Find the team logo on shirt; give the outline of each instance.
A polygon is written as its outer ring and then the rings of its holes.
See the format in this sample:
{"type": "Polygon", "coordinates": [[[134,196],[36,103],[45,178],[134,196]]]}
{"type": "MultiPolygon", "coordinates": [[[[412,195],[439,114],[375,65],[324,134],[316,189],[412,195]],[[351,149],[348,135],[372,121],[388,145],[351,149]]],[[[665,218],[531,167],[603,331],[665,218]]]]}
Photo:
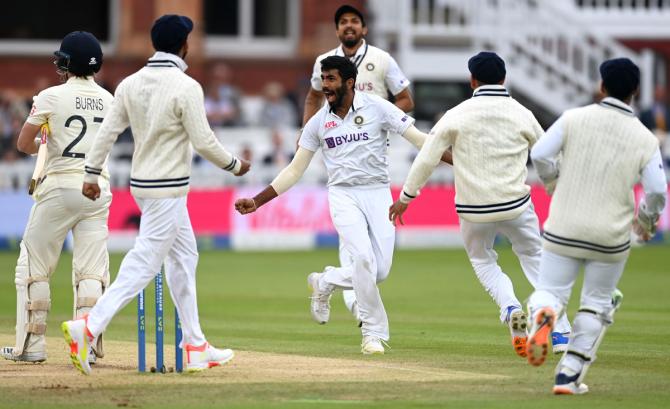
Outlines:
{"type": "Polygon", "coordinates": [[[367,65],[366,63],[366,69],[369,71],[373,71],[375,67],[376,66],[372,63],[368,63],[367,65]]]}
{"type": "Polygon", "coordinates": [[[334,148],[343,144],[352,142],[365,141],[369,140],[368,132],[363,132],[361,133],[357,133],[347,134],[339,136],[325,138],[324,142],[325,141],[328,148],[334,148]]]}
{"type": "Polygon", "coordinates": [[[325,129],[330,129],[338,126],[338,125],[336,121],[330,121],[325,123],[325,129]]]}
{"type": "Polygon", "coordinates": [[[360,126],[361,125],[364,123],[364,118],[361,116],[359,115],[354,118],[354,122],[355,124],[360,126]]]}

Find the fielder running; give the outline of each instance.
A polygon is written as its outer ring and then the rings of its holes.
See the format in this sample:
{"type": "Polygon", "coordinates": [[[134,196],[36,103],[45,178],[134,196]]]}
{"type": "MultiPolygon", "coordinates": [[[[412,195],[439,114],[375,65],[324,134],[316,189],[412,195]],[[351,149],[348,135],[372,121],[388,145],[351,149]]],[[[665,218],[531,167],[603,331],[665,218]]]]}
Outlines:
{"type": "MultiPolygon", "coordinates": [[[[47,315],[51,305],[49,280],[56,267],[68,230],[73,232],[73,255],[72,278],[74,294],[74,317],[78,318],[88,312],[109,285],[107,241],[107,220],[111,198],[105,157],[101,158],[100,201],[91,202],[82,197],[80,191],[84,176],[83,166],[85,157],[89,154],[96,133],[111,104],[112,95],[94,82],[94,74],[101,68],[103,55],[98,40],[89,32],[75,31],[64,37],[59,50],[55,52],[57,71],[66,83],[45,89],[36,96],[30,113],[20,133],[17,144],[18,150],[30,154],[38,152],[35,136],[43,125],[48,125],[50,131],[47,144],[47,157],[41,182],[33,193],[35,200],[20,247],[20,253],[16,268],[15,280],[17,295],[16,343],[14,347],[3,347],[1,353],[5,359],[28,362],[41,362],[47,359],[46,341],[47,315]]],[[[103,356],[101,336],[88,360],[103,356]]]]}
{"type": "Polygon", "coordinates": [[[131,192],[142,212],[139,234],[132,249],[125,257],[114,282],[85,319],[63,322],[62,327],[73,364],[83,373],[88,374],[91,370],[87,360],[87,345],[93,342],[104,330],[117,312],[133,299],[151,281],[164,265],[169,290],[182,322],[183,338],[182,344],[187,358],[186,371],[197,371],[222,364],[233,358],[233,351],[214,348],[207,341],[201,329],[198,314],[195,276],[198,257],[196,243],[186,206],[192,158],[192,145],[198,153],[218,166],[239,176],[249,171],[249,164],[226,151],[209,127],[204,109],[204,98],[201,86],[184,72],[187,68],[184,58],[188,51],[187,37],[194,25],[188,17],[166,14],[155,21],[151,31],[152,42],[156,52],[142,69],[122,81],[117,88],[114,101],[86,161],[83,194],[94,201],[100,197],[99,177],[105,157],[119,134],[128,126],[132,127],[135,147],[130,180],[131,192]]]}
{"type": "Polygon", "coordinates": [[[532,150],[531,157],[541,179],[553,194],[549,216],[544,226],[544,246],[538,283],[528,303],[532,324],[528,345],[528,361],[534,365],[541,365],[545,360],[548,338],[556,314],[565,309],[579,271],[584,266],[584,279],[579,308],[573,323],[573,333],[566,352],[557,367],[553,393],[558,394],[583,394],[589,389],[582,381],[585,369],[594,359],[605,329],[612,321],[612,295],[622,274],[630,249],[631,225],[642,240],[649,240],[654,234],[658,218],[665,205],[667,193],[667,183],[657,138],[637,119],[630,104],[639,88],[639,69],[631,60],[621,58],[605,61],[600,67],[602,92],[606,96],[600,103],[566,111],[552,126],[532,150]],[[636,217],[633,188],[640,181],[646,194],[638,207],[636,217]]]}
{"type": "Polygon", "coordinates": [[[293,160],[272,182],[269,186],[253,198],[238,199],[235,203],[236,209],[242,214],[250,213],[289,189],[298,181],[308,166],[315,152],[321,148],[329,178],[328,182],[329,202],[331,217],[346,252],[351,255],[352,263],[337,267],[328,266],[322,273],[311,273],[307,280],[312,289],[311,314],[316,321],[322,324],[328,321],[330,313],[329,299],[336,288],[353,289],[357,299],[363,339],[361,346],[363,354],[384,354],[383,342],[389,339],[388,319],[377,285],[378,278],[387,276],[391,267],[395,235],[394,227],[382,214],[391,203],[386,150],[386,130],[400,134],[417,147],[421,146],[426,136],[413,126],[414,120],[392,104],[378,96],[354,92],[357,70],[353,62],[341,56],[330,56],[321,61],[322,88],[328,102],[308,122],[299,141],[299,147],[293,160]]]}
{"type": "MultiPolygon", "coordinates": [[[[359,10],[349,5],[343,5],[336,10],[334,18],[336,34],[342,45],[321,55],[316,59],[311,79],[311,87],[306,98],[303,119],[303,126],[324,104],[324,94],[322,89],[321,72],[321,61],[328,56],[335,55],[346,57],[356,65],[358,72],[355,87],[356,92],[375,94],[386,100],[391,93],[397,107],[405,112],[409,112],[415,107],[409,88],[410,82],[390,54],[376,47],[369,45],[364,38],[368,32],[364,16],[359,10]]],[[[358,321],[358,310],[354,290],[344,290],[342,294],[346,306],[358,321]]],[[[340,262],[342,266],[352,264],[352,259],[340,244],[340,262]]],[[[388,277],[388,271],[381,270],[376,282],[382,282],[388,277]]]]}
{"type": "MultiPolygon", "coordinates": [[[[508,324],[515,352],[520,356],[526,356],[527,318],[515,293],[512,282],[497,263],[497,254],[493,249],[496,233],[502,233],[510,240],[526,277],[534,287],[537,282],[541,250],[538,220],[530,199],[530,188],[525,182],[527,174],[526,164],[529,150],[544,132],[532,113],[512,98],[504,85],[506,72],[504,62],[496,53],[482,52],[469,59],[468,65],[471,75],[472,98],[449,110],[432,129],[428,139],[413,164],[400,197],[389,210],[389,219],[402,221],[402,216],[410,202],[416,197],[439,161],[440,153],[451,146],[453,150],[456,195],[455,200],[462,235],[467,253],[478,279],[499,307],[501,322],[508,324]]],[[[563,315],[559,332],[569,333],[569,324],[563,315]]]]}

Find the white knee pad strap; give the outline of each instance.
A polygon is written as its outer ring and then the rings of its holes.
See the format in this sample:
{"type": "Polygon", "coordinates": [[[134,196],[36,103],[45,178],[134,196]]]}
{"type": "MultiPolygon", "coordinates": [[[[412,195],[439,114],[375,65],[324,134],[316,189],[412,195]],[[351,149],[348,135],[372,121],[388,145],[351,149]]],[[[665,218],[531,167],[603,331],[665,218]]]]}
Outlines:
{"type": "Polygon", "coordinates": [[[26,310],[31,311],[44,311],[48,312],[50,309],[51,305],[51,301],[49,300],[31,300],[26,303],[26,310]]]}
{"type": "Polygon", "coordinates": [[[40,335],[44,335],[46,332],[47,324],[45,323],[37,323],[31,322],[27,324],[26,325],[26,332],[31,334],[40,335]]]}

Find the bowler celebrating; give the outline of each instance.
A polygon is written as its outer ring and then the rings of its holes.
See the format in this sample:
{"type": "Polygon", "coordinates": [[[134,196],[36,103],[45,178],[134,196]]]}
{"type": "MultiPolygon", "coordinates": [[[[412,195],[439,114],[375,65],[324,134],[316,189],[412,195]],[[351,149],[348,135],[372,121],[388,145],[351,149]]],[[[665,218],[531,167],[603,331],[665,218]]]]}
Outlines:
{"type": "Polygon", "coordinates": [[[287,190],[297,182],[308,166],[315,152],[321,148],[328,174],[329,203],[331,216],[344,248],[351,255],[352,263],[338,267],[327,266],[322,273],[311,273],[307,280],[313,290],[311,306],[312,317],[321,324],[328,322],[330,311],[329,298],[336,288],[353,289],[358,303],[363,338],[361,347],[364,354],[384,354],[383,342],[389,340],[389,327],[387,315],[376,283],[389,275],[395,239],[394,226],[385,218],[385,212],[391,202],[386,151],[386,130],[400,134],[419,148],[427,136],[412,126],[414,120],[388,101],[374,95],[353,92],[357,74],[356,66],[348,59],[340,56],[330,56],[321,61],[322,88],[328,102],[306,124],[299,141],[299,147],[293,160],[265,189],[253,198],[238,199],[234,205],[241,214],[250,213],[287,190]]]}
{"type": "MultiPolygon", "coordinates": [[[[303,119],[303,125],[324,105],[324,94],[322,89],[321,72],[321,61],[328,56],[335,55],[346,57],[357,66],[357,77],[354,91],[377,95],[385,99],[393,95],[394,104],[404,112],[409,112],[415,107],[409,87],[410,82],[391,55],[385,51],[367,43],[365,37],[368,33],[368,29],[364,15],[355,7],[348,5],[342,5],[335,12],[334,21],[340,46],[317,57],[313,69],[310,88],[306,98],[303,119]]],[[[344,290],[342,294],[346,306],[359,322],[358,308],[354,292],[350,290],[344,290]]],[[[340,244],[340,261],[343,266],[352,262],[351,257],[340,244]]],[[[379,282],[383,281],[386,277],[378,277],[379,282]]]]}

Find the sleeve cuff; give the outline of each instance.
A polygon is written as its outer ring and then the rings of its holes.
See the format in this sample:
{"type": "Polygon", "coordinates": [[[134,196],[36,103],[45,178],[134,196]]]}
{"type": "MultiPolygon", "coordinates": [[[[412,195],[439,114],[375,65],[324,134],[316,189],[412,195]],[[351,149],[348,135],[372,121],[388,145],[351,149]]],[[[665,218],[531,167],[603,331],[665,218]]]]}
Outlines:
{"type": "Polygon", "coordinates": [[[99,176],[95,174],[86,173],[84,176],[84,183],[97,184],[98,182],[98,178],[99,176]]]}
{"type": "Polygon", "coordinates": [[[242,164],[240,160],[235,157],[233,157],[229,165],[222,169],[230,172],[234,174],[238,174],[241,169],[242,164]]]}
{"type": "Polygon", "coordinates": [[[400,194],[399,199],[401,203],[408,204],[417,197],[419,192],[417,192],[417,195],[413,196],[406,193],[405,189],[403,189],[400,194]]]}

